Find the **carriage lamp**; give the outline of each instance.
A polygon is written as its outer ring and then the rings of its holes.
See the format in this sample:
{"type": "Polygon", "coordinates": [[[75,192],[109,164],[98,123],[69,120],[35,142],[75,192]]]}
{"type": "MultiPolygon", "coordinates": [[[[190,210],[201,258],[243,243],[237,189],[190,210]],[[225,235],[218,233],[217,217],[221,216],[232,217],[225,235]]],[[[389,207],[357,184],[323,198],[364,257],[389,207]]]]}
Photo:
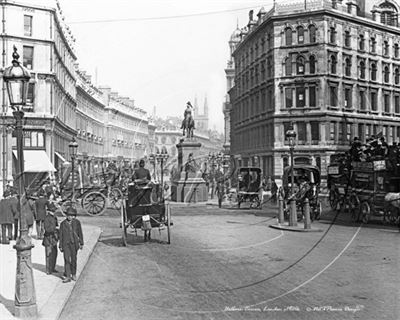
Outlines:
{"type": "Polygon", "coordinates": [[[18,60],[19,56],[17,49],[14,45],[12,57],[12,66],[5,68],[3,75],[3,80],[6,86],[10,103],[16,123],[15,128],[17,155],[16,178],[18,186],[19,196],[19,213],[20,234],[13,248],[17,250],[17,261],[15,295],[15,316],[19,318],[37,318],[37,310],[36,297],[31,258],[31,250],[34,246],[31,238],[28,232],[28,226],[25,217],[23,217],[21,209],[27,199],[24,195],[24,166],[23,143],[23,127],[22,122],[24,115],[23,108],[26,104],[28,83],[30,79],[30,74],[28,70],[22,66],[18,60]]]}
{"type": "Polygon", "coordinates": [[[72,179],[72,194],[74,194],[75,190],[75,166],[74,168],[75,163],[75,159],[77,154],[78,144],[75,139],[75,137],[73,137],[69,144],[69,149],[71,160],[72,179]]]}
{"type": "MultiPolygon", "coordinates": [[[[286,139],[288,140],[289,144],[290,151],[291,165],[291,194],[293,197],[294,193],[294,159],[293,154],[295,145],[296,133],[293,129],[293,125],[286,133],[286,139]]],[[[291,200],[290,208],[290,212],[289,225],[292,226],[296,226],[297,224],[297,218],[296,205],[295,200],[291,200]]]]}

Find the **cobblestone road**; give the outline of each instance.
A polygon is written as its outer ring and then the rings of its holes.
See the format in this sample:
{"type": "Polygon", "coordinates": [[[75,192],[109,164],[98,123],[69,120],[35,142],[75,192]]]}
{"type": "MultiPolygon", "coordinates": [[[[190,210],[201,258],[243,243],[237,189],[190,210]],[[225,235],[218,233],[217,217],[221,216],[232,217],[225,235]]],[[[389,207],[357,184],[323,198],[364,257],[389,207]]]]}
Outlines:
{"type": "Polygon", "coordinates": [[[127,248],[121,246],[118,215],[95,218],[81,217],[84,222],[97,224],[104,229],[103,235],[61,316],[61,320],[72,319],[292,319],[400,319],[400,283],[398,276],[400,257],[399,251],[400,235],[398,229],[377,224],[369,225],[351,224],[342,212],[332,224],[333,212],[317,224],[324,232],[314,233],[284,232],[268,227],[275,221],[273,213],[267,210],[259,211],[222,209],[212,206],[174,208],[174,222],[171,246],[157,241],[158,232],[153,233],[153,242],[144,244],[140,233],[138,238],[129,235],[127,248]]]}

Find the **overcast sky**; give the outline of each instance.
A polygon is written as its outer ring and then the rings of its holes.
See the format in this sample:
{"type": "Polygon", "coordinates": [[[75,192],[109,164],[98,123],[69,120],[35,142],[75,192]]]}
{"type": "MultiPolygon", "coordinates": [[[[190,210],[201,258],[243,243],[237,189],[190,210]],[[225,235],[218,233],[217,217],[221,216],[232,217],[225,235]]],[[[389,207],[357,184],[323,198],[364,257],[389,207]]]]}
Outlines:
{"type": "MultiPolygon", "coordinates": [[[[97,69],[97,85],[107,84],[121,95],[133,98],[138,106],[151,113],[155,105],[158,116],[176,115],[182,116],[187,101],[194,101],[195,95],[201,112],[206,95],[208,100],[211,127],[223,132],[223,119],[222,106],[226,92],[225,69],[229,54],[228,41],[238,22],[240,27],[248,23],[248,12],[252,7],[256,15],[262,6],[269,11],[273,0],[260,1],[246,0],[114,0],[60,0],[64,15],[76,39],[76,51],[80,68],[92,74],[94,82],[97,69]],[[119,19],[137,19],[139,20],[89,23],[100,20],[117,20],[119,19]],[[185,16],[189,17],[172,18],[171,16],[185,16]],[[195,15],[212,12],[215,14],[195,15]],[[159,18],[147,21],[146,18],[159,18]]],[[[33,3],[45,2],[54,4],[55,0],[21,0],[33,3]]]]}

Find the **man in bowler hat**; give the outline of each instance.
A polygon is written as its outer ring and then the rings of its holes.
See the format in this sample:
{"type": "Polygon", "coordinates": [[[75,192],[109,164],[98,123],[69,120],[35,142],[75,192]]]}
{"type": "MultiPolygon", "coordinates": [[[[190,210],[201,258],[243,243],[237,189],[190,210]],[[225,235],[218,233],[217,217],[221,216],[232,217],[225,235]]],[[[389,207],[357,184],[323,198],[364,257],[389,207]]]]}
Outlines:
{"type": "Polygon", "coordinates": [[[10,191],[5,191],[3,195],[4,198],[0,200],[0,220],[2,237],[1,238],[1,244],[9,244],[12,239],[12,225],[14,221],[14,217],[18,212],[17,207],[10,200],[10,191]]]}
{"type": "Polygon", "coordinates": [[[57,218],[54,213],[54,208],[49,207],[46,216],[44,220],[44,235],[43,239],[42,244],[45,248],[46,262],[46,274],[50,275],[49,274],[57,272],[55,269],[58,251],[57,247],[58,239],[58,232],[57,228],[58,226],[58,222],[57,218]]]}
{"type": "Polygon", "coordinates": [[[69,207],[66,212],[67,218],[61,222],[60,226],[59,235],[59,246],[60,250],[64,255],[65,278],[63,280],[64,283],[69,282],[72,280],[76,281],[77,259],[77,253],[79,249],[82,249],[84,243],[83,240],[83,235],[80,221],[76,217],[77,212],[75,208],[69,207]]]}

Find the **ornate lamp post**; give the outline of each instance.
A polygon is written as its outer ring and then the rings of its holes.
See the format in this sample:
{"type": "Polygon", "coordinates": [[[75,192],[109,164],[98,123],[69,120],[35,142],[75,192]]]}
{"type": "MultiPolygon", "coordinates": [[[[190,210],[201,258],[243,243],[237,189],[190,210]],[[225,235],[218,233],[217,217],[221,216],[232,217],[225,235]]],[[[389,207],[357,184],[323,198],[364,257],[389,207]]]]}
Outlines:
{"type": "Polygon", "coordinates": [[[164,190],[163,177],[164,173],[163,171],[164,161],[168,161],[167,160],[169,157],[168,153],[166,149],[162,149],[161,153],[157,152],[156,156],[155,156],[158,163],[160,163],[161,167],[161,191],[162,201],[164,198],[164,190]]]}
{"type": "Polygon", "coordinates": [[[3,79],[6,85],[10,103],[16,123],[15,128],[17,154],[18,160],[16,170],[16,182],[18,186],[19,196],[19,213],[20,233],[18,238],[14,247],[17,252],[17,265],[16,276],[15,299],[15,316],[21,318],[29,318],[37,316],[37,306],[31,258],[31,250],[34,246],[28,232],[28,228],[26,220],[22,213],[22,206],[26,200],[24,180],[24,166],[23,143],[23,128],[22,121],[24,116],[23,107],[26,103],[28,83],[30,78],[30,72],[20,64],[16,46],[14,46],[12,65],[4,70],[3,79]]]}
{"type": "Polygon", "coordinates": [[[71,159],[72,179],[72,193],[74,196],[75,188],[75,166],[74,166],[77,153],[78,145],[78,144],[75,139],[75,137],[74,136],[69,144],[69,150],[71,159]]]}
{"type": "Polygon", "coordinates": [[[156,163],[155,156],[154,154],[150,154],[149,157],[149,161],[150,163],[153,167],[153,179],[156,180],[156,163]]]}
{"type": "MultiPolygon", "coordinates": [[[[293,129],[293,125],[286,133],[286,139],[288,140],[289,144],[290,151],[291,165],[291,196],[295,195],[294,194],[294,159],[293,154],[295,146],[296,133],[293,129]]],[[[292,226],[296,226],[297,224],[297,220],[296,205],[295,200],[293,197],[290,204],[290,212],[289,225],[292,226]]]]}

